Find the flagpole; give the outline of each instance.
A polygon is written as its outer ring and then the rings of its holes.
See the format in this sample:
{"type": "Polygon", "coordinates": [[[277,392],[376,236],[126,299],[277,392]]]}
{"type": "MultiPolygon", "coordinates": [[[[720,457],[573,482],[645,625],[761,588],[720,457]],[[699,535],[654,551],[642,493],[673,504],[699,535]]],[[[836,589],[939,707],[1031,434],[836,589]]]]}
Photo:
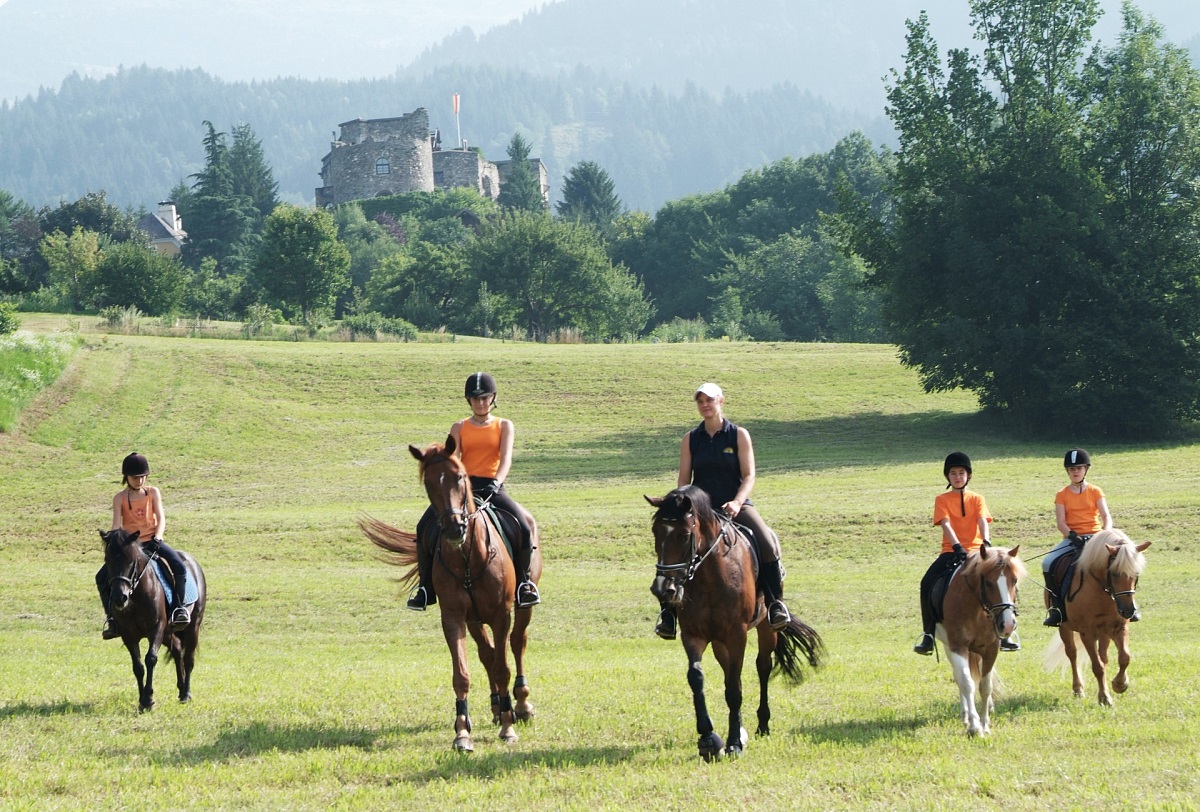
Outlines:
{"type": "Polygon", "coordinates": [[[453,107],[456,123],[456,128],[458,144],[458,148],[462,150],[461,126],[459,117],[460,101],[460,95],[457,93],[453,93],[453,107]]]}

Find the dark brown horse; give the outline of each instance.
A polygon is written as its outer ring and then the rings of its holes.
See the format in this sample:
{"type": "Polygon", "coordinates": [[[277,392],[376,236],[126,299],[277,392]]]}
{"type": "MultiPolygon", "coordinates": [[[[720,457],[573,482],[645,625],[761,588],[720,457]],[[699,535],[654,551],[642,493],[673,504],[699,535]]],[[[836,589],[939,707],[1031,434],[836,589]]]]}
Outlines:
{"type": "MultiPolygon", "coordinates": [[[[453,749],[465,752],[473,751],[468,701],[470,684],[465,639],[468,631],[477,644],[479,657],[489,676],[493,722],[500,725],[499,739],[510,743],[518,739],[513,722],[532,718],[534,710],[529,700],[530,690],[523,665],[533,607],[513,609],[517,579],[513,562],[489,513],[477,509],[465,469],[454,455],[454,438],[448,438],[445,446],[434,444],[423,451],[411,445],[409,450],[419,463],[419,474],[438,519],[439,533],[434,555],[433,584],[441,614],[442,627],[453,661],[453,685],[456,698],[453,749]],[[512,673],[507,659],[510,643],[517,672],[511,697],[509,691],[512,673]]],[[[371,542],[389,553],[394,564],[410,567],[401,580],[410,584],[417,576],[417,537],[369,517],[360,518],[359,527],[371,542]]],[[[540,579],[542,567],[536,523],[527,515],[532,532],[533,551],[529,574],[535,583],[540,579]]]]}
{"type": "Polygon", "coordinates": [[[179,552],[199,593],[192,609],[189,626],[179,631],[172,631],[169,621],[170,612],[163,587],[156,570],[138,538],[138,534],[118,529],[106,533],[100,530],[108,574],[111,606],[123,641],[130,654],[139,692],[139,711],[146,711],[154,708],[153,681],[160,646],[166,645],[175,663],[179,701],[184,702],[191,700],[190,683],[206,601],[206,581],[200,566],[188,553],[179,552]],[[143,638],[148,641],[144,664],[141,659],[140,642],[143,638]]]}
{"type": "Polygon", "coordinates": [[[942,605],[943,620],[936,626],[936,636],[945,646],[959,692],[962,720],[969,736],[984,736],[990,733],[990,715],[994,707],[993,697],[994,665],[999,652],[1000,640],[1012,634],[1017,627],[1016,612],[1018,580],[1027,574],[1024,564],[1017,556],[1020,546],[1007,550],[984,546],[972,554],[953,574],[947,587],[942,605]],[[982,711],[976,709],[976,687],[982,711]]]}
{"type": "Polygon", "coordinates": [[[1122,530],[1111,529],[1098,532],[1089,539],[1081,552],[1065,596],[1066,618],[1059,626],[1059,634],[1052,639],[1045,656],[1045,664],[1050,671],[1068,661],[1072,672],[1074,696],[1083,697],[1081,668],[1077,658],[1077,638],[1081,641],[1089,656],[1099,688],[1098,702],[1106,707],[1114,704],[1105,682],[1109,643],[1114,643],[1117,651],[1119,671],[1112,681],[1112,690],[1117,693],[1124,693],[1129,683],[1127,671],[1131,658],[1129,646],[1129,623],[1141,619],[1134,596],[1139,578],[1146,564],[1143,553],[1152,543],[1134,544],[1122,530]]]}
{"type": "Polygon", "coordinates": [[[769,735],[768,681],[774,672],[781,669],[795,684],[803,680],[802,660],[814,668],[820,666],[823,643],[816,631],[794,617],[784,630],[775,632],[768,622],[763,597],[757,592],[751,543],[737,526],[721,520],[712,508],[707,493],[690,485],[675,489],[662,498],[644,497],[657,511],[652,522],[657,558],[656,576],[650,591],[662,601],[668,601],[677,611],[682,644],[688,659],[687,679],[693,693],[699,753],[706,761],[741,754],[749,742],[742,720],[742,697],[741,677],[749,630],[756,629],[758,638],[757,670],[760,688],[757,734],[769,735]],[[729,712],[728,738],[724,743],[715,730],[706,706],[701,658],[710,644],[724,673],[725,697],[729,712]]]}

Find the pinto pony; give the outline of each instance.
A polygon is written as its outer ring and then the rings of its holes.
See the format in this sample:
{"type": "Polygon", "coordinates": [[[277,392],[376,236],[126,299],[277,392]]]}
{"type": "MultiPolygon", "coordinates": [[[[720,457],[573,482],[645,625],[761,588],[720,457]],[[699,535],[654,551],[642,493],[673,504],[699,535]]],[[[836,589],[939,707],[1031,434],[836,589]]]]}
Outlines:
{"type": "Polygon", "coordinates": [[[935,635],[945,646],[959,692],[962,721],[969,736],[987,736],[990,732],[990,715],[994,708],[993,695],[994,665],[999,652],[1000,640],[1012,634],[1017,627],[1016,612],[1018,580],[1027,574],[1024,564],[1017,556],[1019,546],[1007,551],[985,545],[971,555],[951,576],[942,604],[942,619],[936,626],[935,635]],[[981,711],[976,707],[977,687],[981,711]]]}
{"type": "MultiPolygon", "coordinates": [[[[500,725],[499,739],[514,743],[518,738],[513,723],[530,719],[534,712],[524,671],[524,658],[533,607],[513,609],[517,577],[512,559],[490,514],[476,505],[465,469],[454,455],[455,441],[449,437],[445,445],[434,444],[423,450],[410,445],[409,450],[419,464],[419,474],[437,516],[439,533],[433,556],[433,585],[441,615],[443,632],[452,657],[453,685],[456,698],[453,749],[462,752],[474,751],[468,706],[470,683],[465,640],[468,633],[475,641],[490,682],[493,723],[500,725]],[[507,657],[511,643],[517,673],[510,696],[511,671],[507,657]]],[[[425,541],[367,516],[359,520],[360,529],[372,543],[391,554],[390,558],[396,565],[410,567],[400,580],[410,585],[417,576],[417,545],[425,541]]],[[[536,584],[542,571],[536,523],[528,516],[534,548],[530,564],[530,576],[536,584]]]]}
{"type": "Polygon", "coordinates": [[[652,524],[658,563],[651,593],[668,602],[677,610],[681,640],[688,660],[687,679],[693,695],[700,756],[709,761],[725,755],[740,755],[748,743],[741,712],[742,700],[741,676],[749,629],[757,630],[758,654],[755,662],[759,678],[758,735],[769,735],[768,679],[780,669],[796,684],[804,678],[803,660],[813,668],[820,666],[823,643],[816,631],[794,617],[785,629],[776,633],[768,622],[763,596],[757,592],[751,541],[731,522],[719,520],[705,491],[690,485],[675,489],[662,498],[644,497],[657,510],[652,524]],[[710,643],[724,673],[725,697],[729,712],[728,736],[726,742],[716,733],[706,706],[701,658],[710,643]]]}
{"type": "Polygon", "coordinates": [[[1073,692],[1076,697],[1083,697],[1081,668],[1077,658],[1077,640],[1081,641],[1088,654],[1099,687],[1098,700],[1101,705],[1112,706],[1114,702],[1106,686],[1106,670],[1110,641],[1116,645],[1119,671],[1112,681],[1112,691],[1124,693],[1130,683],[1127,671],[1131,658],[1128,642],[1130,623],[1140,620],[1140,614],[1134,597],[1139,577],[1146,563],[1143,553],[1152,543],[1146,542],[1135,545],[1122,530],[1110,529],[1093,534],[1081,552],[1065,595],[1066,619],[1059,625],[1059,634],[1052,639],[1046,651],[1044,662],[1048,672],[1069,662],[1072,673],[1073,692]]]}
{"type": "Polygon", "coordinates": [[[169,622],[170,612],[162,583],[136,532],[130,533],[121,528],[109,532],[99,531],[104,543],[104,552],[111,606],[123,641],[130,655],[139,693],[139,712],[151,710],[154,705],[153,679],[160,647],[166,645],[175,664],[179,702],[187,702],[191,699],[190,684],[206,601],[206,581],[201,568],[190,554],[179,552],[198,591],[188,627],[174,632],[169,622]],[[144,664],[139,650],[142,638],[148,641],[144,664]]]}

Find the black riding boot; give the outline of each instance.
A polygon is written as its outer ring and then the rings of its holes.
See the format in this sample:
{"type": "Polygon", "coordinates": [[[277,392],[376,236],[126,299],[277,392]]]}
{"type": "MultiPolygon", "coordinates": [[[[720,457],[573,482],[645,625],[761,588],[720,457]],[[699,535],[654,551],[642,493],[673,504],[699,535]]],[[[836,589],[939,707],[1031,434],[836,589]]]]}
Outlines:
{"type": "Polygon", "coordinates": [[[102,629],[102,639],[113,639],[120,636],[120,631],[111,609],[111,599],[107,581],[107,568],[101,568],[96,577],[96,581],[99,594],[106,617],[105,625],[102,629]]]}
{"type": "Polygon", "coordinates": [[[1052,574],[1048,573],[1044,573],[1045,586],[1051,597],[1051,604],[1046,618],[1043,622],[1043,625],[1049,627],[1058,627],[1065,618],[1065,613],[1061,606],[1061,600],[1055,591],[1058,587],[1052,574]]]}
{"type": "Polygon", "coordinates": [[[784,629],[791,620],[790,612],[783,601],[782,566],[780,560],[762,564],[760,578],[767,603],[768,619],[770,626],[777,631],[784,629]]]}
{"type": "Polygon", "coordinates": [[[432,552],[425,536],[425,528],[419,525],[417,543],[417,562],[419,583],[413,590],[406,604],[407,608],[416,611],[425,611],[428,606],[436,605],[437,601],[432,584],[432,552]]]}
{"type": "Polygon", "coordinates": [[[516,593],[516,603],[518,608],[526,608],[540,603],[540,596],[537,586],[530,577],[530,561],[532,553],[532,548],[516,549],[514,562],[518,581],[516,593]]]}
{"type": "Polygon", "coordinates": [[[674,640],[676,637],[677,622],[675,610],[664,602],[660,602],[660,613],[657,619],[654,631],[656,635],[665,640],[674,640]]]}

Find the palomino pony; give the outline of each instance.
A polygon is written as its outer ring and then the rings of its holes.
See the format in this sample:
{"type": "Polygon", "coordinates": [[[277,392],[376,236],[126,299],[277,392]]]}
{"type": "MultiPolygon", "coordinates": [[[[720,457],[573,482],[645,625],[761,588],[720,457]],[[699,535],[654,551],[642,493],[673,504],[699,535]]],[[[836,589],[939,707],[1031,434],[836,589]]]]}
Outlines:
{"type": "Polygon", "coordinates": [[[990,734],[990,715],[994,708],[993,695],[994,665],[999,652],[1000,639],[1011,635],[1017,627],[1016,610],[1018,580],[1027,574],[1024,564],[1017,556],[1019,545],[1007,551],[985,545],[971,555],[951,576],[942,604],[942,619],[936,626],[935,635],[945,646],[959,692],[962,720],[969,736],[984,736],[990,734]],[[982,713],[976,709],[976,690],[977,686],[982,713]]]}
{"type": "Polygon", "coordinates": [[[107,533],[100,531],[105,547],[105,563],[108,571],[111,606],[123,641],[130,654],[139,692],[139,712],[154,708],[153,679],[160,646],[167,645],[176,667],[179,702],[191,700],[190,683],[206,601],[206,583],[203,571],[191,555],[181,552],[191,580],[196,586],[198,596],[193,606],[189,626],[179,631],[172,631],[169,621],[170,613],[163,586],[156,571],[138,538],[139,534],[117,529],[107,533]],[[140,642],[143,638],[148,641],[144,667],[140,657],[140,642]]]}
{"type": "Polygon", "coordinates": [[[1119,671],[1112,681],[1113,692],[1123,693],[1129,685],[1127,670],[1131,657],[1128,643],[1129,623],[1141,619],[1134,597],[1139,577],[1145,566],[1144,552],[1152,543],[1134,544],[1122,530],[1111,529],[1097,532],[1085,544],[1065,593],[1066,619],[1059,625],[1059,634],[1050,641],[1044,660],[1048,671],[1069,662],[1072,672],[1074,696],[1083,697],[1081,669],[1077,659],[1076,636],[1080,639],[1091,660],[1092,671],[1099,685],[1098,699],[1100,704],[1111,707],[1114,702],[1105,685],[1109,642],[1114,643],[1117,648],[1119,671]]]}
{"type": "MultiPolygon", "coordinates": [[[[474,751],[467,700],[470,686],[465,639],[468,632],[475,641],[490,682],[493,722],[500,725],[499,739],[509,743],[518,740],[513,723],[530,719],[534,713],[524,669],[527,629],[532,617],[532,607],[519,608],[513,609],[517,577],[511,557],[490,514],[476,505],[465,469],[454,455],[456,441],[449,436],[445,445],[433,444],[423,451],[410,445],[409,450],[419,463],[419,473],[437,517],[439,529],[438,542],[433,554],[433,585],[440,609],[443,632],[452,656],[456,708],[454,749],[461,752],[474,751]],[[512,675],[507,659],[511,643],[517,675],[513,687],[516,705],[508,692],[512,675]],[[491,628],[490,640],[485,625],[491,628]]],[[[394,564],[411,567],[401,578],[407,584],[416,578],[417,545],[425,541],[367,516],[359,520],[360,528],[370,541],[390,554],[394,564]]],[[[536,524],[529,515],[533,548],[529,573],[535,584],[540,578],[542,567],[536,524]]]]}
{"type": "Polygon", "coordinates": [[[719,520],[705,491],[690,485],[675,489],[662,498],[644,498],[657,509],[652,523],[657,557],[656,577],[650,589],[655,596],[670,603],[677,610],[681,640],[688,659],[687,679],[693,693],[699,753],[706,760],[740,755],[748,743],[741,712],[742,700],[741,676],[749,629],[757,630],[758,648],[756,663],[760,687],[757,734],[769,735],[768,679],[780,669],[796,684],[803,680],[802,659],[814,668],[821,666],[823,643],[816,631],[794,617],[785,629],[776,633],[769,624],[762,595],[757,593],[750,540],[731,522],[719,520]],[[706,706],[701,658],[710,643],[724,674],[729,720],[727,743],[716,733],[706,706]]]}

